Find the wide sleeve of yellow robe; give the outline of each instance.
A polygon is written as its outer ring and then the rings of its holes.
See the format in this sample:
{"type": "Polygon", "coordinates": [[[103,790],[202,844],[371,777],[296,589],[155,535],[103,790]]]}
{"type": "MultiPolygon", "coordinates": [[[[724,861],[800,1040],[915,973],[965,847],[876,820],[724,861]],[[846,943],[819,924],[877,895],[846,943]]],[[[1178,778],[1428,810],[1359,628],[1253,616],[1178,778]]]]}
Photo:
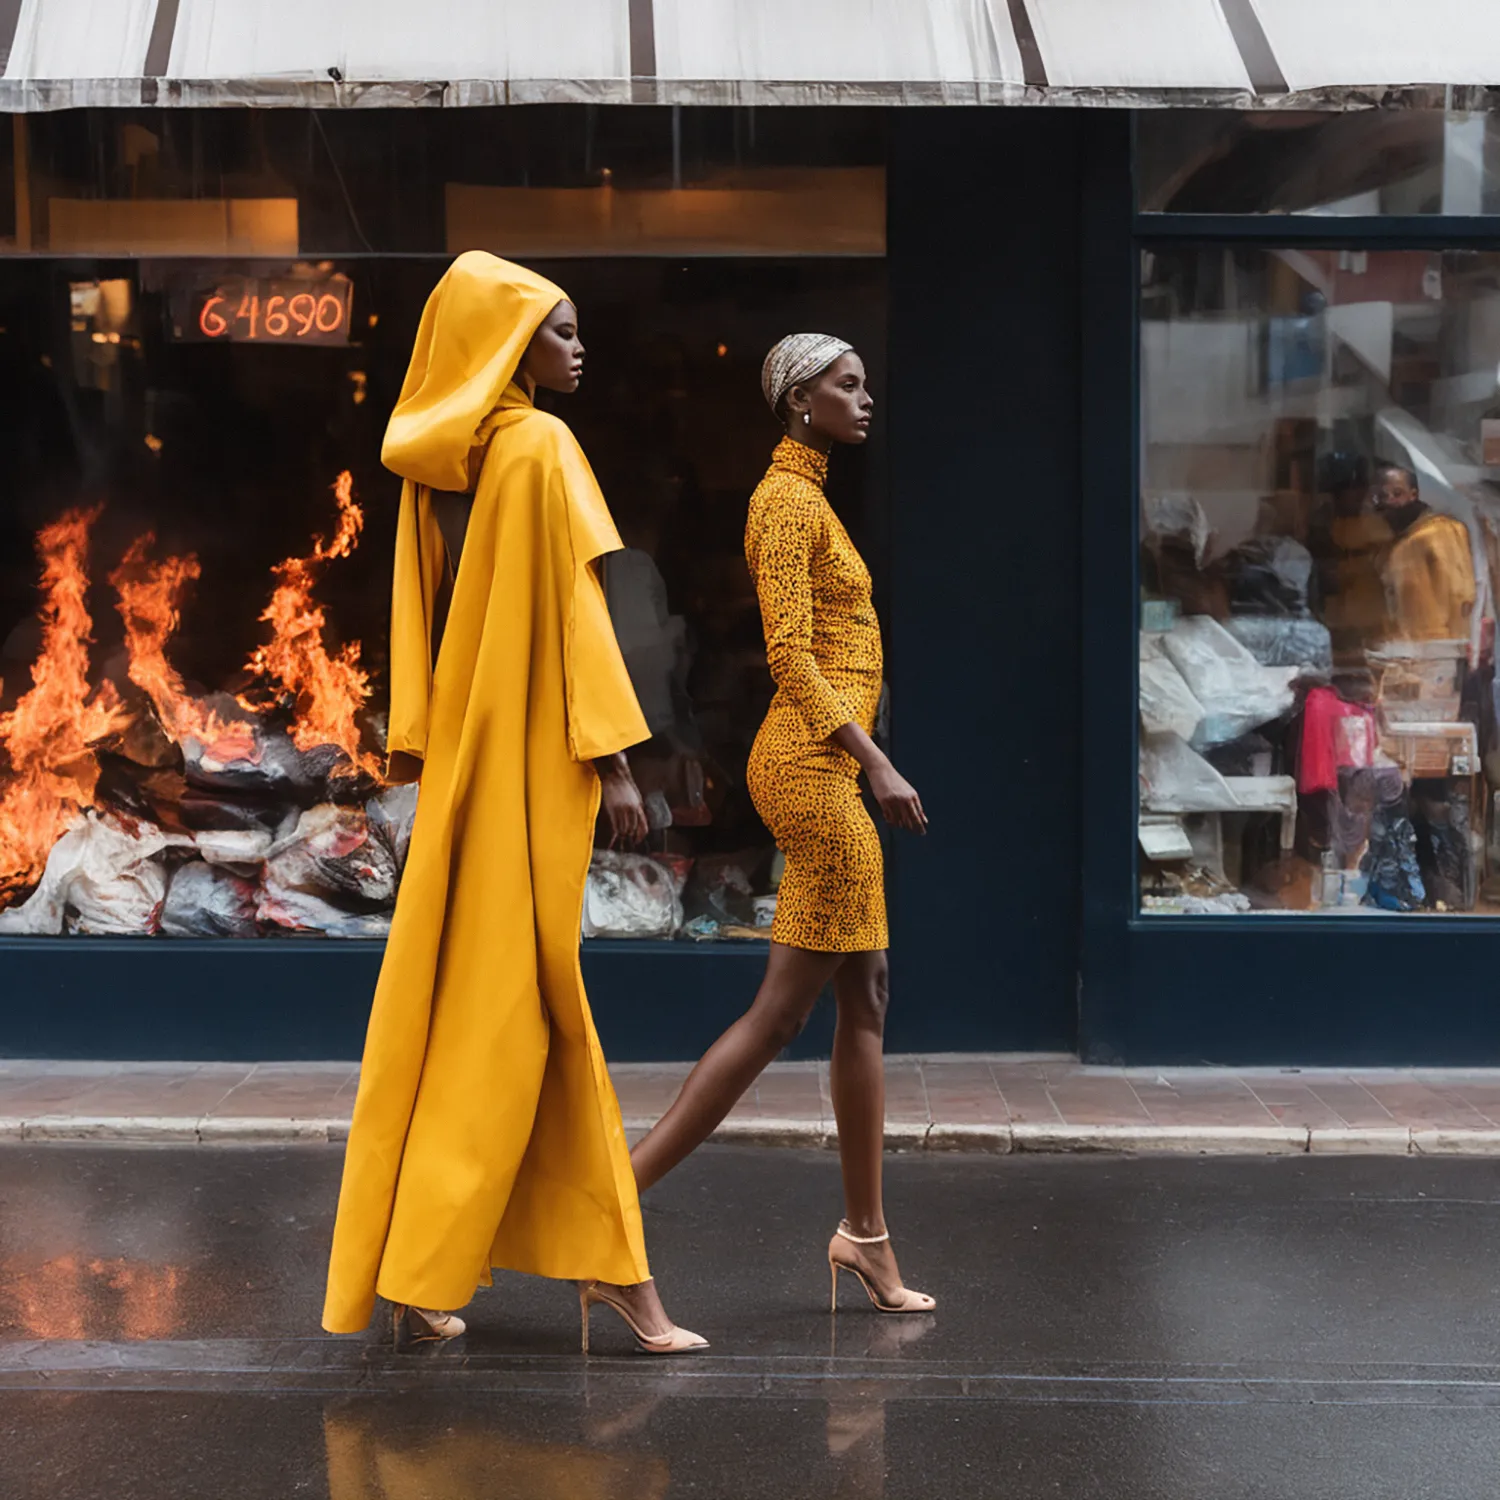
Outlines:
{"type": "Polygon", "coordinates": [[[393,629],[391,746],[422,766],[416,823],[368,1031],[338,1210],[323,1321],[332,1332],[353,1332],[368,1324],[375,1296],[442,1310],[462,1307],[495,1265],[551,1277],[636,1282],[648,1277],[639,1208],[619,1111],[584,994],[579,959],[580,917],[600,792],[592,760],[648,737],[605,608],[595,561],[620,543],[587,463],[568,429],[510,385],[485,425],[487,444],[437,661],[430,665],[430,633],[441,546],[423,484],[409,480],[403,495],[393,629]]]}

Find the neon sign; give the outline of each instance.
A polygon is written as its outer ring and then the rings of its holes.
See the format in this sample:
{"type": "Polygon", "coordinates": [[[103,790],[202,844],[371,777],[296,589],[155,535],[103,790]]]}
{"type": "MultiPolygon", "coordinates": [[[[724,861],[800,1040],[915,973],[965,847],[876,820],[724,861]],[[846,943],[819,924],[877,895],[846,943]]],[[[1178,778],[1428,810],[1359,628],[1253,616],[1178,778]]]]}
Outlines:
{"type": "Polygon", "coordinates": [[[209,286],[196,288],[174,323],[175,337],[191,341],[249,343],[343,345],[348,343],[352,301],[352,282],[340,273],[314,279],[300,278],[271,279],[231,277],[209,286]]]}

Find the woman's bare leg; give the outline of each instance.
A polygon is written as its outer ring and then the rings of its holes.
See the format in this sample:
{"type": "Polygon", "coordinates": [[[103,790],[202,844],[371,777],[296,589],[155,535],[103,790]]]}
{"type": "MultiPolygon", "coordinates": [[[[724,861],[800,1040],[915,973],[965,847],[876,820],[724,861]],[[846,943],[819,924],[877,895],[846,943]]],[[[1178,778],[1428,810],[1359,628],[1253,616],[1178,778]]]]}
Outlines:
{"type": "Polygon", "coordinates": [[[888,1002],[887,962],[884,951],[852,954],[834,979],[837,1016],[830,1071],[832,1104],[837,1123],[847,1223],[853,1234],[871,1238],[885,1232],[882,1192],[885,1103],[883,1060],[883,1025],[888,1002]]]}
{"type": "Polygon", "coordinates": [[[749,1010],[720,1036],[697,1064],[666,1114],[636,1146],[631,1157],[639,1189],[644,1190],[658,1181],[706,1139],[765,1068],[799,1034],[821,991],[839,971],[846,955],[813,952],[772,943],[764,979],[749,1010]]]}
{"type": "MultiPolygon", "coordinates": [[[[889,996],[887,955],[881,951],[852,954],[834,977],[837,1017],[830,1072],[830,1088],[838,1132],[847,1226],[851,1233],[866,1240],[886,1233],[882,1193],[885,1109],[883,1031],[889,996]]],[[[888,1242],[851,1247],[881,1292],[891,1300],[902,1284],[892,1245],[888,1242]]]]}

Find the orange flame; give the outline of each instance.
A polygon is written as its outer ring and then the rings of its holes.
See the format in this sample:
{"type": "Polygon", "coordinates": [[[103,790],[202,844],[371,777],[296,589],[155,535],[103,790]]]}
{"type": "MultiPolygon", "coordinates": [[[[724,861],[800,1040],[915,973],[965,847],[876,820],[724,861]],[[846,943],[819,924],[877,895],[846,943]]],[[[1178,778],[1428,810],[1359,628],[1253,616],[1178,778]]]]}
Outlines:
{"type": "Polygon", "coordinates": [[[165,646],[178,627],[182,600],[187,588],[201,574],[198,560],[193,554],[152,562],[148,557],[155,540],[151,532],[136,538],[109,579],[118,594],[117,608],[124,622],[130,679],[150,697],[166,734],[176,743],[188,738],[197,740],[210,758],[222,762],[257,759],[258,750],[252,725],[246,721],[226,720],[187,694],[181,677],[166,659],[165,646]]]}
{"type": "Polygon", "coordinates": [[[10,894],[38,879],[51,848],[84,807],[91,806],[99,768],[90,746],[127,726],[131,717],[108,681],[90,692],[89,673],[93,623],[87,607],[89,531],[100,511],[72,510],[38,533],[37,548],[42,564],[41,651],[31,670],[33,686],[9,714],[0,715],[0,743],[9,761],[10,777],[0,789],[0,894],[10,894]]]}
{"type": "Polygon", "coordinates": [[[274,680],[297,705],[291,735],[300,750],[331,744],[342,749],[352,764],[378,776],[380,768],[374,756],[363,750],[356,716],[372,693],[367,672],[359,665],[361,646],[353,640],[330,656],[323,638],[326,616],[311,596],[322,563],[348,556],[357,545],[364,518],[352,496],[352,473],[344,470],[333,485],[340,521],[331,543],[317,536],[310,556],[286,558],[273,569],[279,581],[260,620],[272,626],[272,640],[252,653],[245,667],[258,678],[274,680]]]}

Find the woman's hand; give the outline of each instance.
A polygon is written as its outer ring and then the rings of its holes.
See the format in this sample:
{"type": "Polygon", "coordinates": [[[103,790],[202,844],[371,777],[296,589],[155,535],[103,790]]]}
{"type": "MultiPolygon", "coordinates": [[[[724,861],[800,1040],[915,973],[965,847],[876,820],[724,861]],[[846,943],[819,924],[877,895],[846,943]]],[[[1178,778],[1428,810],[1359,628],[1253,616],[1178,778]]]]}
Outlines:
{"type": "Polygon", "coordinates": [[[831,740],[854,757],[866,774],[873,794],[887,820],[895,827],[923,835],[927,831],[928,821],[917,792],[895,769],[889,759],[858,723],[848,722],[833,732],[831,740]]]}
{"type": "Polygon", "coordinates": [[[877,766],[868,773],[872,792],[887,820],[892,826],[919,834],[926,834],[928,823],[920,798],[914,787],[887,761],[881,766],[877,766]]]}
{"type": "Polygon", "coordinates": [[[623,753],[594,762],[601,778],[603,808],[608,817],[612,833],[611,848],[616,844],[637,845],[645,841],[649,828],[644,803],[625,757],[623,753]]]}

